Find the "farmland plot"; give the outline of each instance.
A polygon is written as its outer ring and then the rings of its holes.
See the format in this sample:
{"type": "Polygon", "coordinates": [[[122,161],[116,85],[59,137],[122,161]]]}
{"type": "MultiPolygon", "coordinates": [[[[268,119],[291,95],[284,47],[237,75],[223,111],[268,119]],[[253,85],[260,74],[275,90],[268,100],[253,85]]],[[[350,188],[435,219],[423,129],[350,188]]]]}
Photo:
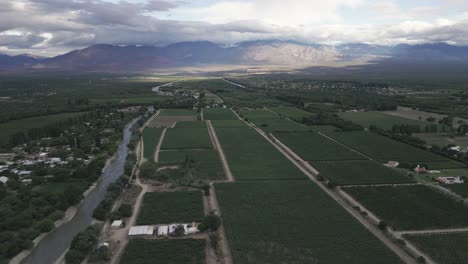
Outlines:
{"type": "Polygon", "coordinates": [[[182,122],[177,122],[174,128],[189,128],[187,129],[194,128],[206,128],[206,125],[204,121],[180,121],[182,122]]]}
{"type": "Polygon", "coordinates": [[[366,128],[372,125],[385,130],[391,130],[394,125],[405,125],[418,126],[423,130],[425,126],[430,125],[430,123],[423,121],[418,120],[414,120],[392,115],[387,114],[380,112],[344,112],[339,114],[340,117],[346,120],[348,120],[358,124],[366,128]]]}
{"type": "Polygon", "coordinates": [[[275,133],[274,135],[281,141],[288,146],[295,152],[305,160],[310,161],[320,161],[343,160],[362,160],[367,158],[349,149],[348,148],[330,140],[323,136],[312,132],[296,132],[294,133],[275,133]]]}
{"type": "Polygon", "coordinates": [[[225,178],[222,166],[216,150],[179,150],[177,151],[161,151],[159,154],[159,160],[160,164],[179,164],[183,166],[186,159],[188,159],[189,165],[191,170],[192,176],[199,179],[223,179],[225,178]]]}
{"type": "Polygon", "coordinates": [[[211,122],[214,128],[215,127],[247,127],[247,124],[244,122],[240,120],[214,120],[212,121],[211,122]]]}
{"type": "Polygon", "coordinates": [[[401,162],[408,162],[451,161],[448,159],[438,155],[389,138],[368,132],[329,132],[327,135],[363,153],[384,163],[393,160],[401,162]]]}
{"type": "Polygon", "coordinates": [[[180,191],[178,192],[151,192],[145,193],[141,210],[137,220],[137,225],[147,225],[164,224],[186,222],[200,221],[204,218],[203,211],[202,191],[180,191]]]}
{"type": "Polygon", "coordinates": [[[286,107],[282,106],[280,107],[269,107],[269,109],[275,112],[281,116],[284,116],[290,118],[299,122],[301,122],[303,118],[308,117],[313,115],[313,113],[294,107],[286,107]]]}
{"type": "Polygon", "coordinates": [[[254,130],[248,127],[226,128],[221,128],[217,127],[216,132],[222,146],[228,162],[235,178],[239,180],[277,179],[306,179],[306,176],[300,171],[276,149],[254,130]]]}
{"type": "Polygon", "coordinates": [[[393,228],[397,230],[417,230],[468,227],[468,208],[461,203],[441,193],[423,185],[412,185],[410,186],[390,186],[356,187],[346,187],[342,189],[352,196],[365,207],[382,219],[393,228]]]}
{"type": "Polygon", "coordinates": [[[272,264],[295,263],[299,264],[320,263],[326,264],[345,263],[349,264],[402,263],[398,257],[354,219],[331,198],[310,181],[271,181],[263,182],[222,183],[214,185],[219,200],[229,242],[234,260],[236,264],[272,264]]]}
{"type": "Polygon", "coordinates": [[[120,263],[123,264],[151,264],[155,263],[172,264],[180,264],[184,263],[191,264],[205,264],[205,240],[199,239],[187,239],[165,240],[135,239],[131,239],[126,247],[120,263]]]}
{"type": "Polygon", "coordinates": [[[144,151],[144,158],[149,160],[153,160],[154,154],[162,132],[162,129],[154,128],[145,128],[143,131],[143,136],[144,148],[143,153],[144,151]]]}
{"type": "Polygon", "coordinates": [[[262,109],[258,110],[240,110],[240,113],[244,116],[250,120],[261,119],[269,119],[280,118],[279,115],[268,110],[262,109]]]}
{"type": "Polygon", "coordinates": [[[206,128],[193,128],[189,129],[179,128],[168,129],[165,136],[161,149],[209,149],[213,148],[211,140],[208,133],[208,129],[206,128]]]}
{"type": "Polygon", "coordinates": [[[386,167],[378,162],[367,160],[363,161],[335,161],[331,162],[327,161],[323,162],[313,162],[312,164],[320,173],[320,175],[328,179],[338,185],[349,185],[372,184],[386,184],[407,183],[414,182],[413,180],[396,171],[386,167]]]}
{"type": "Polygon", "coordinates": [[[198,113],[194,110],[182,109],[162,109],[160,112],[160,116],[196,116],[197,114],[198,113]]]}
{"type": "Polygon", "coordinates": [[[285,132],[304,131],[308,131],[312,130],[309,126],[304,126],[296,122],[283,118],[278,118],[276,119],[257,119],[253,120],[256,126],[257,126],[263,130],[263,131],[271,133],[272,132],[285,132]]]}
{"type": "Polygon", "coordinates": [[[208,109],[203,109],[203,113],[205,121],[206,120],[238,120],[237,116],[233,113],[231,109],[225,108],[212,108],[208,109]]]}
{"type": "Polygon", "coordinates": [[[450,233],[428,234],[404,235],[408,240],[419,248],[425,253],[429,255],[434,260],[441,264],[457,264],[466,263],[468,256],[468,233],[465,232],[461,233],[450,233]]]}

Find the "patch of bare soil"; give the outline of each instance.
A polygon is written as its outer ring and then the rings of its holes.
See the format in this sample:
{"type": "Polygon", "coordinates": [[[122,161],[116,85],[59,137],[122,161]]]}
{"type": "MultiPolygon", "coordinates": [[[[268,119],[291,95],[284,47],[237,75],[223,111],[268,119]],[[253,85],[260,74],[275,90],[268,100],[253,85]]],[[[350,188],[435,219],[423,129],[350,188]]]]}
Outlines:
{"type": "Polygon", "coordinates": [[[164,128],[173,127],[173,126],[176,122],[191,121],[195,121],[197,120],[197,116],[157,116],[156,118],[149,123],[148,127],[155,128],[164,128]]]}

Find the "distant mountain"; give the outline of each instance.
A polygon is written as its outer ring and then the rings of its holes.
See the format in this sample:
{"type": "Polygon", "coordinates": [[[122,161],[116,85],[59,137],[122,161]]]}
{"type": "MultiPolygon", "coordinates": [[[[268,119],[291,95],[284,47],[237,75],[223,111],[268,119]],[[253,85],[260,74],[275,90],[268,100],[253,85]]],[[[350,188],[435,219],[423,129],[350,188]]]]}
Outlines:
{"type": "Polygon", "coordinates": [[[222,65],[282,66],[301,67],[329,65],[348,62],[370,60],[387,60],[403,62],[420,62],[435,63],[456,61],[461,62],[468,62],[468,47],[461,47],[438,43],[434,44],[385,46],[354,43],[332,46],[316,44],[307,44],[295,41],[269,40],[243,42],[227,47],[205,41],[176,43],[164,47],[146,46],[119,46],[100,44],[77,50],[52,58],[40,58],[29,55],[8,56],[0,53],[0,69],[4,71],[65,71],[88,72],[135,72],[148,70],[191,66],[222,65]]]}

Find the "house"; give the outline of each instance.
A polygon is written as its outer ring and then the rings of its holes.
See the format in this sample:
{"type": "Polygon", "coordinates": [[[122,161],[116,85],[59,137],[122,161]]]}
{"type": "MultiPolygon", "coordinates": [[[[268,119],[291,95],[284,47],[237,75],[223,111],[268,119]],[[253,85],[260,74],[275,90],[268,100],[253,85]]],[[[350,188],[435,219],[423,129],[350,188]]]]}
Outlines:
{"type": "Polygon", "coordinates": [[[2,184],[6,184],[7,183],[9,179],[7,177],[3,176],[0,177],[0,181],[2,184]]]}
{"type": "Polygon", "coordinates": [[[453,151],[459,152],[461,149],[461,147],[459,146],[456,146],[448,148],[453,151]]]}
{"type": "Polygon", "coordinates": [[[158,231],[157,235],[160,237],[164,236],[168,236],[169,234],[169,226],[165,225],[161,226],[158,227],[158,231]]]}
{"type": "Polygon", "coordinates": [[[464,180],[460,177],[437,177],[436,180],[438,182],[441,184],[459,184],[464,183],[464,180]]]}
{"type": "Polygon", "coordinates": [[[391,168],[395,168],[399,166],[399,162],[395,161],[389,161],[385,164],[384,165],[391,168]]]}
{"type": "Polygon", "coordinates": [[[424,167],[422,167],[418,164],[416,168],[413,170],[417,173],[426,173],[429,171],[424,167]]]}
{"type": "Polygon", "coordinates": [[[154,227],[152,226],[134,226],[130,228],[128,235],[131,236],[148,235],[153,235],[154,229],[154,227]]]}
{"type": "Polygon", "coordinates": [[[0,162],[3,162],[12,161],[15,155],[14,153],[0,153],[0,162]]]}
{"type": "Polygon", "coordinates": [[[114,220],[111,225],[111,228],[114,229],[122,228],[123,226],[123,220],[114,220]]]}

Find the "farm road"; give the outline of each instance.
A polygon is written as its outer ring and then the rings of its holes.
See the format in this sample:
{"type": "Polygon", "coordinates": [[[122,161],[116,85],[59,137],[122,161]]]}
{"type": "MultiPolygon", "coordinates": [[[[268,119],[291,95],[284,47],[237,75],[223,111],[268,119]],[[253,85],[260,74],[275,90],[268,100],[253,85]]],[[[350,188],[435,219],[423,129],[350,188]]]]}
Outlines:
{"type": "Polygon", "coordinates": [[[232,182],[236,181],[232,173],[228,163],[221,145],[219,142],[216,132],[213,127],[210,120],[208,120],[207,123],[208,128],[216,150],[218,150],[219,155],[221,159],[223,165],[224,171],[228,180],[228,181],[232,182]]]}

